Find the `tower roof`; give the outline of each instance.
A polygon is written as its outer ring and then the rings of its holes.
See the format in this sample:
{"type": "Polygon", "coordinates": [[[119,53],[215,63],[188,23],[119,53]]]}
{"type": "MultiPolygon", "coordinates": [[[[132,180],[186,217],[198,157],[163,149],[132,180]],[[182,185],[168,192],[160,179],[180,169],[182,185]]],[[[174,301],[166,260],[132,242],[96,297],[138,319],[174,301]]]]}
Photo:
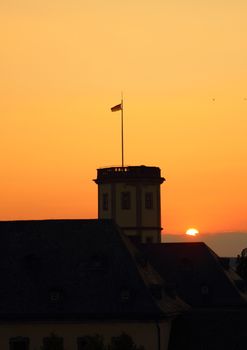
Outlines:
{"type": "Polygon", "coordinates": [[[155,167],[140,165],[142,166],[113,167],[97,169],[97,179],[94,180],[97,184],[106,182],[110,182],[129,181],[147,181],[156,182],[160,184],[166,180],[161,176],[161,172],[159,167],[155,167]]]}

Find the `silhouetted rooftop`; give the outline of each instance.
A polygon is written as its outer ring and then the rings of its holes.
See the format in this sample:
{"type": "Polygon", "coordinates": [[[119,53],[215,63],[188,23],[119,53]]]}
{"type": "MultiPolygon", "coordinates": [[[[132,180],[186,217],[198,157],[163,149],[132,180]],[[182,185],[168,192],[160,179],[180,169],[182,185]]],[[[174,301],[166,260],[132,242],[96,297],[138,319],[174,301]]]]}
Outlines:
{"type": "Polygon", "coordinates": [[[178,299],[169,297],[163,290],[163,281],[157,273],[149,266],[143,266],[138,262],[136,250],[112,221],[102,220],[47,220],[43,221],[28,221],[0,222],[0,269],[1,273],[0,300],[0,320],[31,319],[67,319],[95,319],[116,318],[137,319],[154,318],[164,317],[175,314],[184,308],[184,304],[178,299]]]}
{"type": "Polygon", "coordinates": [[[244,281],[232,270],[228,266],[225,261],[220,260],[218,256],[204,243],[198,242],[191,243],[172,243],[150,244],[143,244],[138,246],[152,265],[170,285],[170,287],[175,289],[180,297],[186,302],[192,306],[202,306],[206,307],[213,306],[229,306],[246,305],[246,294],[244,281]]]}
{"type": "Polygon", "coordinates": [[[169,350],[179,350],[183,349],[196,350],[200,349],[217,350],[225,349],[226,350],[246,350],[247,333],[246,330],[247,310],[244,308],[229,308],[224,310],[220,309],[193,309],[175,319],[172,325],[171,333],[169,341],[169,350]]]}

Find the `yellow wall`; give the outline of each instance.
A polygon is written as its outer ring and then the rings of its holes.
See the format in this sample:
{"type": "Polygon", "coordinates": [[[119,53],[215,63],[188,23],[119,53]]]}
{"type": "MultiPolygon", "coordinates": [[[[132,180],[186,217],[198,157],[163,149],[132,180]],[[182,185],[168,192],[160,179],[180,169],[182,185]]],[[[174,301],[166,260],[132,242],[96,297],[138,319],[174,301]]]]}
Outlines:
{"type": "MultiPolygon", "coordinates": [[[[64,350],[77,350],[77,338],[86,335],[91,335],[98,334],[103,335],[106,343],[110,340],[112,336],[117,336],[124,332],[131,336],[136,344],[145,346],[145,350],[153,350],[158,349],[157,334],[157,325],[153,322],[148,323],[132,322],[115,322],[113,323],[104,322],[100,323],[63,324],[35,324],[37,323],[29,324],[8,324],[0,326],[0,350],[9,350],[9,338],[20,336],[29,337],[30,341],[30,350],[39,350],[42,343],[43,338],[53,333],[64,338],[64,350]]],[[[161,349],[166,350],[169,339],[170,329],[170,322],[163,322],[160,324],[161,334],[161,349]]]]}
{"type": "MultiPolygon", "coordinates": [[[[99,190],[98,197],[99,218],[104,219],[115,219],[116,223],[122,228],[127,227],[137,228],[137,230],[125,230],[125,233],[130,236],[140,235],[140,227],[150,228],[155,227],[160,227],[161,224],[160,219],[160,184],[145,184],[141,183],[127,184],[123,182],[122,183],[100,184],[98,186],[99,190]],[[121,193],[125,191],[130,192],[131,198],[131,207],[127,210],[121,209],[121,193]],[[153,209],[145,209],[145,193],[150,191],[153,195],[153,209]],[[103,210],[103,194],[108,193],[108,210],[103,210]],[[138,193],[140,193],[141,209],[139,220],[138,219],[137,209],[138,193]],[[113,201],[111,196],[115,197],[113,201]]],[[[160,242],[160,229],[155,229],[145,230],[145,229],[141,231],[142,242],[146,242],[151,237],[153,242],[160,242]]]]}

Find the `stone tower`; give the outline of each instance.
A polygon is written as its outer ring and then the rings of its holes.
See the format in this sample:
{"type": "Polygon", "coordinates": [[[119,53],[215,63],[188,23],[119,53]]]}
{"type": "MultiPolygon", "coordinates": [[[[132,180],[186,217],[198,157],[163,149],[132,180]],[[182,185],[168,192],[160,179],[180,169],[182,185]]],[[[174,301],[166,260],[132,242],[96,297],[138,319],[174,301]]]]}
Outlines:
{"type": "Polygon", "coordinates": [[[129,166],[125,167],[120,167],[102,168],[97,170],[97,179],[94,180],[98,186],[98,219],[113,219],[122,229],[127,236],[136,237],[141,243],[146,243],[150,242],[157,243],[161,241],[161,217],[160,194],[160,185],[166,180],[161,176],[159,167],[135,166],[129,166]]]}

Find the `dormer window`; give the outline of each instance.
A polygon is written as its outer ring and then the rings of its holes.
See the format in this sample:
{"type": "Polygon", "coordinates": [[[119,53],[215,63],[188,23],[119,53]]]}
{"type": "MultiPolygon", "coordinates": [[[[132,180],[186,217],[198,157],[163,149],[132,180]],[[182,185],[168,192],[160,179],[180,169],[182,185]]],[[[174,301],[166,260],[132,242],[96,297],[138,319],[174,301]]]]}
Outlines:
{"type": "Polygon", "coordinates": [[[201,294],[204,295],[204,296],[209,294],[209,286],[205,284],[201,286],[201,294]]]}
{"type": "Polygon", "coordinates": [[[124,303],[129,302],[131,295],[130,290],[127,288],[123,288],[120,292],[120,299],[122,303],[124,303]]]}
{"type": "Polygon", "coordinates": [[[50,301],[53,302],[58,302],[60,298],[60,293],[58,291],[54,291],[50,293],[50,301]]]}
{"type": "Polygon", "coordinates": [[[58,289],[52,289],[51,291],[50,289],[49,296],[50,301],[52,304],[56,304],[61,302],[63,298],[63,294],[62,290],[58,289]]]}
{"type": "Polygon", "coordinates": [[[212,290],[209,285],[205,283],[206,284],[202,283],[204,284],[201,284],[200,290],[201,294],[201,301],[203,305],[207,305],[213,301],[213,295],[212,290]]]}
{"type": "Polygon", "coordinates": [[[96,271],[100,271],[101,273],[104,269],[105,271],[108,269],[109,261],[108,256],[103,253],[99,253],[92,256],[91,255],[90,264],[90,269],[96,271]]]}

